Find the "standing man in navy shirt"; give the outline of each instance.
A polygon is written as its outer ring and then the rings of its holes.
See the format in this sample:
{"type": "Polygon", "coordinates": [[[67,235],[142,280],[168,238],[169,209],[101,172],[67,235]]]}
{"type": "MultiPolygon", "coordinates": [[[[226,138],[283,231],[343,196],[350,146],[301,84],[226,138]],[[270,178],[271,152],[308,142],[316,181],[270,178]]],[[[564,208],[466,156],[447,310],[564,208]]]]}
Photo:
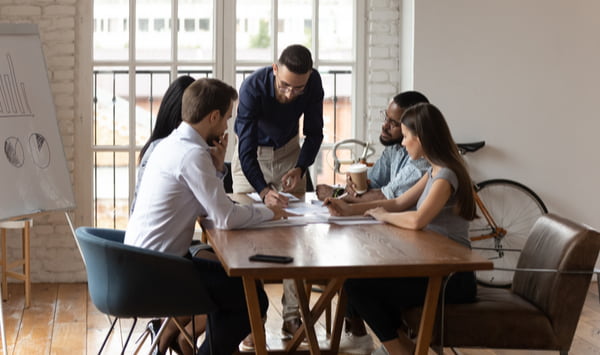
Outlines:
{"type": "Polygon", "coordinates": [[[234,129],[238,139],[232,163],[233,192],[238,193],[258,192],[264,203],[268,206],[287,207],[288,199],[277,191],[292,192],[304,192],[306,187],[305,174],[308,167],[313,164],[323,139],[323,100],[324,94],[320,74],[314,69],[310,51],[306,47],[299,45],[291,45],[284,49],[279,58],[277,63],[257,70],[241,84],[238,111],[234,129]],[[304,142],[300,148],[299,122],[302,115],[304,142]]]}
{"type": "MultiPolygon", "coordinates": [[[[287,207],[288,198],[278,192],[303,193],[306,189],[306,179],[305,174],[308,167],[313,164],[323,139],[323,100],[324,94],[320,74],[314,69],[310,51],[302,45],[291,45],[284,49],[277,62],[271,66],[261,68],[245,79],[240,88],[238,111],[234,129],[238,139],[232,162],[233,193],[258,192],[263,202],[268,206],[287,207]],[[299,120],[303,117],[303,129],[304,143],[300,146],[299,120]]],[[[293,280],[283,280],[283,317],[282,334],[284,338],[290,337],[301,325],[297,295],[293,280]]],[[[242,343],[242,350],[249,350],[253,348],[253,339],[250,335],[242,343]]]]}

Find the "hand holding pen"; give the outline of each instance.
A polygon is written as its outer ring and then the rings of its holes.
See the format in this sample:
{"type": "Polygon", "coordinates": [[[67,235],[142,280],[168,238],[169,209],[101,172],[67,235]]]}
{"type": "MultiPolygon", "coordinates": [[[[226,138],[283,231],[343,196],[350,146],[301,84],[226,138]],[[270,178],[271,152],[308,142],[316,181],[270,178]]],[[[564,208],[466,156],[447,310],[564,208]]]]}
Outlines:
{"type": "Polygon", "coordinates": [[[275,187],[271,184],[270,184],[261,191],[260,195],[263,201],[267,207],[274,207],[287,208],[289,203],[289,198],[279,193],[275,187]]]}
{"type": "Polygon", "coordinates": [[[332,216],[345,216],[352,215],[351,208],[350,204],[339,198],[334,198],[330,197],[325,199],[323,206],[326,206],[332,216]]]}

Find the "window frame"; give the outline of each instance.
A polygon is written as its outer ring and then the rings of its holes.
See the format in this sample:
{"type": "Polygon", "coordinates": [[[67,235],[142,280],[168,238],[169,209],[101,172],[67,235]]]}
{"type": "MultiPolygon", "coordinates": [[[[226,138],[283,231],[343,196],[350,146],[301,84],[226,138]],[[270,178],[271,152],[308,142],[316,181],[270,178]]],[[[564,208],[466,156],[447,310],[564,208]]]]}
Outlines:
{"type": "MultiPolygon", "coordinates": [[[[127,67],[130,73],[145,67],[168,66],[171,72],[171,78],[176,78],[178,67],[201,66],[209,66],[213,68],[213,76],[233,85],[236,83],[236,67],[241,66],[260,66],[269,65],[277,59],[278,21],[274,20],[271,27],[272,45],[272,59],[262,62],[237,61],[236,56],[236,0],[213,0],[213,17],[208,19],[213,27],[213,60],[197,60],[191,61],[179,60],[177,51],[178,45],[177,31],[172,30],[170,24],[174,19],[178,19],[178,0],[171,0],[171,18],[165,24],[164,31],[171,32],[172,53],[169,61],[145,61],[136,59],[135,46],[139,20],[136,16],[136,0],[129,0],[129,20],[124,21],[128,25],[129,47],[128,59],[112,61],[104,60],[93,60],[93,44],[94,28],[100,24],[94,19],[93,2],[85,2],[82,6],[83,12],[90,16],[82,20],[79,35],[83,55],[80,63],[81,73],[92,73],[94,66],[108,67],[112,66],[127,67]]],[[[129,100],[129,141],[127,146],[94,146],[92,139],[92,80],[91,75],[81,75],[79,95],[81,104],[79,113],[78,128],[77,145],[80,149],[76,157],[78,184],[77,195],[80,212],[80,224],[92,225],[94,220],[93,175],[93,155],[95,151],[127,151],[128,157],[129,205],[133,197],[137,169],[131,167],[137,166],[136,153],[142,148],[136,144],[135,100],[129,100]]],[[[353,76],[352,101],[352,137],[365,138],[366,101],[366,39],[367,3],[361,0],[352,0],[355,23],[353,34],[353,60],[347,62],[322,60],[319,56],[318,45],[319,29],[318,12],[319,0],[312,0],[313,11],[312,22],[313,39],[311,49],[316,67],[338,65],[343,64],[351,67],[353,76]]],[[[129,74],[129,97],[136,98],[136,75],[129,74]]],[[[271,19],[277,18],[277,10],[278,0],[271,0],[272,10],[271,19]]],[[[324,144],[323,148],[331,148],[332,144],[324,144]]],[[[228,156],[231,157],[232,145],[228,150],[228,156]]],[[[230,129],[232,135],[232,123],[230,129]]]]}

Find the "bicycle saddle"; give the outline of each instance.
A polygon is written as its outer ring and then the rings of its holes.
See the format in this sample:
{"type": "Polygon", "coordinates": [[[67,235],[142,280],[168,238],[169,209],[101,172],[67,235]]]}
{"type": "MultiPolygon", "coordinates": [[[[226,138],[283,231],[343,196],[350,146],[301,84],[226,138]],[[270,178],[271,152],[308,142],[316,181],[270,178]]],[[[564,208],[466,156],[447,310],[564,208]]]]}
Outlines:
{"type": "Polygon", "coordinates": [[[485,141],[477,141],[479,142],[463,143],[457,143],[457,145],[461,154],[464,154],[468,152],[474,152],[478,150],[484,146],[485,145],[485,141]]]}

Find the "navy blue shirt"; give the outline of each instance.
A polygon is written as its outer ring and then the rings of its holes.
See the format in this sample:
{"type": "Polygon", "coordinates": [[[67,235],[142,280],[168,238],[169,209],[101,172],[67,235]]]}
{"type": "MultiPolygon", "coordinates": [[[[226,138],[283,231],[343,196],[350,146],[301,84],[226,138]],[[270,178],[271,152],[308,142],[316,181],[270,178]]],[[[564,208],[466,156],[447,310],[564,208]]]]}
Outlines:
{"type": "Polygon", "coordinates": [[[313,69],[302,94],[290,103],[282,104],[277,101],[275,95],[275,83],[272,66],[268,66],[257,70],[243,81],[240,89],[238,111],[234,126],[234,130],[239,140],[239,157],[242,169],[249,182],[257,192],[262,191],[267,185],[257,159],[257,146],[268,146],[276,149],[283,146],[298,135],[300,117],[304,114],[303,131],[305,138],[296,166],[304,171],[313,163],[320,148],[323,137],[323,101],[324,93],[320,75],[317,70],[313,69]]]}

